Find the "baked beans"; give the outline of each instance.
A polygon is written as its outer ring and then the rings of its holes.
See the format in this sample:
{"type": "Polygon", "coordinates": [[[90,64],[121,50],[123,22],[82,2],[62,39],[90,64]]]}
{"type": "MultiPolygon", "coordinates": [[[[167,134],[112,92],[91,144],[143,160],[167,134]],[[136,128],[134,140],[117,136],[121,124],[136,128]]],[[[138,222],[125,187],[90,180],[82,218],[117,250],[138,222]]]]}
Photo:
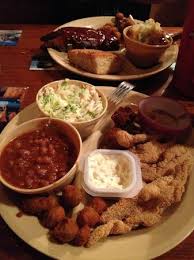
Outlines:
{"type": "Polygon", "coordinates": [[[48,185],[63,177],[68,172],[73,165],[77,157],[77,152],[73,144],[68,137],[63,134],[52,126],[52,127],[47,124],[39,129],[22,135],[11,141],[4,149],[0,158],[0,167],[1,173],[5,180],[16,187],[31,189],[39,188],[48,185]]]}

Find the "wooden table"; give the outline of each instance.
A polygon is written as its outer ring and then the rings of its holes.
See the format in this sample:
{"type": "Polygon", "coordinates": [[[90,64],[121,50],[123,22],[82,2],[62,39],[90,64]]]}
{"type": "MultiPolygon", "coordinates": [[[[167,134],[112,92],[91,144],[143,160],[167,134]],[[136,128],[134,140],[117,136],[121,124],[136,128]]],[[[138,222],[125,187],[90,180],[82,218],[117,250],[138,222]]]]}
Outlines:
{"type": "MultiPolygon", "coordinates": [[[[58,71],[30,71],[29,68],[31,62],[31,58],[34,53],[36,53],[41,43],[39,37],[57,27],[57,25],[0,25],[0,29],[18,29],[23,30],[22,35],[16,47],[0,47],[0,87],[27,87],[23,101],[23,107],[33,102],[38,89],[43,85],[48,82],[67,77],[70,78],[84,80],[99,86],[117,86],[118,82],[114,82],[98,81],[77,76],[64,70],[58,71]]],[[[0,259],[6,260],[7,259],[13,260],[48,259],[50,259],[31,248],[17,237],[7,226],[0,217],[0,259]]],[[[163,94],[172,78],[172,70],[167,68],[166,70],[150,78],[138,81],[136,81],[137,91],[151,95],[159,95],[163,94]]],[[[177,259],[185,260],[194,259],[194,232],[188,237],[182,243],[172,250],[156,259],[164,260],[177,259]]],[[[182,29],[180,28],[168,28],[168,32],[176,32],[182,29]]]]}

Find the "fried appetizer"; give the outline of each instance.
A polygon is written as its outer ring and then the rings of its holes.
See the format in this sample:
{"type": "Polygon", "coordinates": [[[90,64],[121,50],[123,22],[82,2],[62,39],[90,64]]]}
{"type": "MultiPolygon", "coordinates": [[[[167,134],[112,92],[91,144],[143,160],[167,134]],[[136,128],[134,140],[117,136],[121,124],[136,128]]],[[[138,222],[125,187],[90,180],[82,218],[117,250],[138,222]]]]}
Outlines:
{"type": "MultiPolygon", "coordinates": [[[[144,163],[144,158],[146,155],[147,158],[147,153],[152,153],[152,149],[146,149],[144,155],[142,154],[140,159],[142,163],[141,165],[142,171],[143,180],[146,182],[150,182],[157,179],[157,178],[168,175],[174,175],[176,172],[176,167],[179,165],[191,165],[192,163],[192,157],[190,150],[191,149],[187,147],[182,145],[172,145],[172,146],[162,152],[161,153],[158,159],[158,160],[153,163],[148,162],[144,163]]],[[[138,157],[139,155],[138,150],[133,150],[137,155],[138,157]]]]}
{"type": "Polygon", "coordinates": [[[176,166],[173,174],[168,176],[163,176],[148,184],[146,184],[136,199],[121,199],[116,203],[110,207],[102,214],[101,219],[102,222],[107,223],[112,220],[117,220],[115,219],[124,220],[128,224],[134,226],[142,225],[147,226],[151,226],[157,223],[161,218],[162,214],[166,208],[180,201],[185,190],[185,185],[187,181],[191,168],[192,164],[187,162],[176,166]]]}
{"type": "Polygon", "coordinates": [[[152,164],[150,163],[155,163],[159,160],[160,160],[162,153],[172,144],[166,143],[163,144],[154,140],[152,140],[145,143],[134,146],[130,151],[131,151],[138,155],[138,156],[142,163],[147,163],[152,164]]]}
{"type": "Polygon", "coordinates": [[[56,225],[55,228],[51,231],[51,235],[60,243],[64,243],[72,241],[75,237],[78,232],[79,229],[76,222],[72,219],[68,218],[66,218],[56,225]]]}
{"type": "Polygon", "coordinates": [[[118,144],[123,147],[128,149],[130,148],[134,145],[138,143],[142,143],[147,141],[149,138],[149,136],[145,134],[137,134],[133,135],[128,133],[127,131],[123,130],[118,130],[116,134],[116,139],[118,144]]]}
{"type": "Polygon", "coordinates": [[[76,186],[72,185],[68,185],[64,187],[62,194],[62,200],[64,204],[65,207],[69,207],[72,208],[76,206],[80,203],[82,199],[82,195],[80,189],[79,190],[76,186]]]}
{"type": "Polygon", "coordinates": [[[120,199],[120,200],[107,209],[106,211],[102,213],[101,217],[101,221],[104,223],[106,223],[112,220],[121,220],[125,218],[130,215],[130,214],[135,215],[140,213],[139,208],[136,207],[137,203],[135,199],[120,199]]]}
{"type": "Polygon", "coordinates": [[[115,125],[115,127],[123,129],[125,129],[130,123],[131,125],[136,117],[136,113],[132,110],[130,106],[126,106],[124,107],[120,107],[115,111],[111,117],[115,125]]]}
{"type": "Polygon", "coordinates": [[[95,209],[98,214],[102,214],[102,212],[104,212],[107,208],[108,206],[106,202],[103,198],[98,197],[94,197],[90,202],[88,206],[89,206],[95,209]]]}
{"type": "Polygon", "coordinates": [[[114,127],[110,129],[105,133],[101,143],[101,146],[109,148],[118,149],[124,149],[122,148],[128,149],[132,148],[135,145],[140,143],[144,143],[150,139],[149,135],[145,134],[136,134],[134,135],[130,134],[126,131],[119,128],[116,128],[114,127]]]}
{"type": "Polygon", "coordinates": [[[21,201],[20,207],[24,213],[31,215],[35,215],[39,216],[40,215],[46,211],[47,211],[59,205],[57,197],[53,195],[49,195],[48,197],[40,196],[30,198],[26,198],[21,201]]]}
{"type": "Polygon", "coordinates": [[[44,213],[42,218],[41,219],[41,224],[46,227],[51,229],[53,228],[60,222],[65,218],[65,212],[64,208],[60,206],[56,206],[56,207],[50,209],[48,212],[44,213]]]}
{"type": "Polygon", "coordinates": [[[96,210],[91,207],[84,207],[78,214],[77,218],[77,222],[80,227],[87,225],[90,227],[94,227],[95,225],[99,223],[100,219],[100,217],[96,210]]]}
{"type": "Polygon", "coordinates": [[[119,12],[117,12],[115,16],[116,25],[119,31],[122,33],[125,27],[130,26],[136,24],[136,22],[130,14],[129,17],[125,17],[125,15],[123,13],[119,12]]]}
{"type": "Polygon", "coordinates": [[[101,141],[100,147],[110,149],[119,149],[123,148],[118,144],[116,137],[117,133],[118,130],[119,132],[119,128],[114,127],[110,129],[105,132],[101,141]]]}
{"type": "Polygon", "coordinates": [[[90,235],[90,230],[89,226],[85,225],[86,226],[81,227],[78,232],[75,238],[72,242],[75,246],[83,246],[88,242],[90,235]]]}
{"type": "Polygon", "coordinates": [[[105,224],[99,226],[95,229],[94,230],[91,234],[88,242],[86,246],[86,247],[90,247],[95,244],[100,240],[105,238],[112,234],[116,235],[121,234],[125,234],[131,231],[131,226],[126,224],[123,222],[119,220],[112,220],[105,224]]]}
{"type": "Polygon", "coordinates": [[[89,247],[95,244],[101,239],[105,238],[112,234],[124,234],[128,232],[132,229],[141,226],[149,227],[154,225],[160,221],[162,217],[163,212],[170,206],[180,201],[185,190],[185,185],[187,181],[189,174],[191,170],[191,163],[184,163],[184,164],[176,166],[175,172],[173,175],[161,177],[154,181],[148,184],[146,184],[140,193],[137,198],[131,199],[121,199],[110,207],[104,212],[102,214],[101,219],[104,224],[99,226],[93,230],[86,246],[89,247]]]}

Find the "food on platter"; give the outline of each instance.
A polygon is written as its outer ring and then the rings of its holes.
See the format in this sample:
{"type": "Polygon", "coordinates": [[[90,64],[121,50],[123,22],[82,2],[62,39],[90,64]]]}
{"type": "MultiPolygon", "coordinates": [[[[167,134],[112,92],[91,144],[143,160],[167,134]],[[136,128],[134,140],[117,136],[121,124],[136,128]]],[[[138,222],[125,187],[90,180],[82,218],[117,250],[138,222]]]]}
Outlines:
{"type": "Polygon", "coordinates": [[[93,196],[108,197],[133,197],[138,194],[142,187],[142,182],[140,164],[138,159],[134,154],[127,151],[116,150],[100,149],[96,149],[87,155],[85,159],[84,171],[83,182],[83,187],[86,191],[88,193],[93,196]]]}
{"type": "Polygon", "coordinates": [[[70,48],[85,48],[89,49],[112,50],[118,50],[119,48],[119,42],[117,37],[113,31],[108,30],[105,28],[97,29],[82,27],[64,27],[56,31],[51,32],[46,35],[42,36],[40,40],[44,42],[44,47],[57,49],[61,51],[66,51],[70,48]]]}
{"type": "MultiPolygon", "coordinates": [[[[74,201],[74,197],[75,197],[82,192],[76,186],[72,185],[66,185],[62,191],[62,194],[54,195],[43,195],[29,196],[23,195],[17,198],[17,204],[22,211],[23,212],[29,215],[33,215],[38,217],[41,224],[50,230],[50,236],[58,242],[61,243],[71,242],[71,244],[78,246],[82,246],[86,244],[89,238],[91,230],[99,223],[100,219],[100,214],[107,209],[107,203],[101,198],[97,198],[93,197],[90,202],[83,209],[79,211],[77,215],[77,220],[72,214],[71,210],[75,207],[64,203],[64,192],[71,194],[71,201],[74,201]]],[[[78,205],[76,202],[76,206],[78,205]]]]}
{"type": "Polygon", "coordinates": [[[80,227],[82,227],[86,225],[91,226],[89,227],[93,227],[97,225],[100,221],[100,217],[98,213],[94,208],[86,206],[86,207],[83,208],[78,214],[77,218],[77,222],[80,227]]]}
{"type": "Polygon", "coordinates": [[[160,25],[160,23],[156,22],[151,18],[144,22],[138,23],[131,26],[129,28],[127,32],[127,35],[132,39],[146,44],[153,45],[164,45],[169,44],[170,41],[168,36],[167,36],[163,30],[160,25]]]}
{"type": "Polygon", "coordinates": [[[35,130],[23,134],[10,141],[3,150],[0,157],[0,165],[1,175],[7,182],[16,187],[27,189],[35,189],[50,185],[64,176],[71,169],[75,162],[78,154],[73,142],[63,133],[53,125],[47,122],[35,130]]]}
{"type": "Polygon", "coordinates": [[[90,234],[90,227],[86,225],[82,227],[81,227],[76,235],[76,236],[72,242],[73,245],[78,246],[84,246],[88,241],[90,234]]]}
{"type": "MultiPolygon", "coordinates": [[[[78,177],[75,182],[61,189],[57,195],[45,195],[30,197],[26,196],[19,198],[20,202],[18,204],[22,210],[28,214],[37,216],[41,224],[50,230],[49,233],[53,242],[64,243],[69,243],[75,246],[81,246],[90,247],[96,244],[100,240],[112,235],[128,234],[130,231],[153,226],[163,220],[163,216],[171,213],[167,211],[171,206],[175,206],[182,200],[193,164],[193,148],[189,145],[177,143],[180,140],[162,134],[157,131],[153,132],[146,129],[139,113],[140,105],[133,110],[129,107],[120,107],[112,116],[114,125],[105,132],[99,141],[98,152],[99,148],[112,150],[119,149],[126,153],[132,153],[136,155],[140,161],[143,182],[143,186],[137,194],[130,198],[113,197],[103,198],[101,196],[93,197],[88,194],[84,194],[84,189],[79,190],[75,185],[80,185],[80,178],[83,182],[83,175],[78,177]]],[[[102,160],[95,160],[99,165],[103,164],[102,160]]],[[[89,150],[87,155],[84,154],[84,160],[90,154],[89,150]]],[[[104,172],[99,172],[103,176],[104,172]]],[[[110,166],[109,161],[106,165],[110,166]]],[[[112,167],[109,167],[110,172],[112,167]]]]}
{"type": "Polygon", "coordinates": [[[119,107],[112,117],[115,125],[106,132],[103,136],[108,142],[102,141],[101,145],[107,148],[114,149],[119,146],[121,149],[128,150],[136,155],[139,159],[141,163],[141,170],[144,183],[143,187],[137,195],[132,198],[120,198],[116,200],[109,198],[107,200],[100,197],[94,197],[85,202],[81,201],[79,196],[80,192],[73,184],[65,187],[59,197],[38,197],[27,199],[23,199],[20,207],[24,212],[38,216],[42,224],[51,230],[50,236],[60,243],[64,243],[68,242],[75,246],[81,246],[90,247],[96,244],[100,240],[112,235],[117,235],[126,234],[133,230],[143,227],[150,227],[160,222],[163,215],[169,207],[173,206],[180,202],[185,191],[190,172],[193,165],[193,148],[187,145],[178,144],[176,139],[165,138],[160,134],[151,134],[146,132],[139,117],[138,111],[130,110],[130,107],[119,107]],[[80,202],[84,203],[84,207],[74,215],[66,215],[66,211],[68,212],[80,202]],[[66,200],[77,201],[75,204],[68,203],[64,204],[63,197],[66,193],[66,200]],[[42,200],[42,204],[37,202],[42,200]]]}
{"type": "Polygon", "coordinates": [[[122,59],[118,54],[114,54],[114,53],[97,50],[91,49],[93,50],[85,49],[73,49],[68,51],[68,56],[70,63],[86,71],[96,74],[102,74],[100,75],[107,74],[111,74],[118,73],[122,68],[122,59]]]}
{"type": "Polygon", "coordinates": [[[79,204],[82,200],[82,195],[80,190],[74,185],[68,185],[64,187],[62,191],[62,197],[63,205],[68,208],[68,207],[73,208],[79,204]]]}
{"type": "Polygon", "coordinates": [[[40,220],[42,225],[47,228],[53,229],[56,225],[65,219],[65,211],[63,207],[61,206],[57,206],[52,208],[51,209],[43,214],[43,216],[41,216],[40,220]]]}
{"type": "Polygon", "coordinates": [[[135,24],[138,23],[133,19],[132,15],[129,15],[129,17],[124,17],[126,16],[122,13],[121,12],[117,12],[115,16],[115,24],[119,31],[122,33],[124,28],[135,24]]]}
{"type": "Polygon", "coordinates": [[[97,29],[84,27],[64,27],[49,33],[45,35],[40,38],[43,43],[43,48],[52,48],[56,49],[60,51],[67,51],[70,49],[95,49],[107,51],[114,51],[119,49],[120,42],[122,30],[126,27],[135,23],[135,22],[132,16],[126,17],[121,13],[117,13],[115,17],[115,22],[111,22],[106,24],[100,28],[97,29]]]}
{"type": "MultiPolygon", "coordinates": [[[[144,73],[135,68],[143,68],[152,67],[156,74],[159,68],[153,66],[158,65],[163,66],[164,63],[166,67],[170,66],[166,63],[167,59],[171,63],[171,58],[174,60],[177,50],[177,46],[173,45],[165,54],[166,49],[171,45],[173,41],[171,37],[166,37],[169,43],[170,44],[160,45],[156,52],[156,50],[150,50],[151,46],[156,48],[159,45],[148,45],[141,42],[133,40],[133,44],[137,42],[142,45],[149,46],[149,51],[142,49],[138,45],[137,47],[131,46],[131,41],[128,49],[125,38],[128,37],[132,42],[132,38],[124,35],[124,31],[131,26],[135,26],[137,24],[141,24],[141,21],[135,20],[132,16],[126,17],[122,13],[118,13],[113,17],[97,17],[96,22],[94,18],[87,18],[79,23],[77,21],[72,23],[72,27],[64,27],[69,24],[60,26],[54,31],[42,37],[44,49],[43,47],[44,52],[48,48],[48,52],[53,59],[63,67],[77,74],[83,75],[85,71],[89,73],[84,76],[111,80],[110,75],[114,75],[114,79],[118,80],[125,79],[136,79],[136,76],[144,77],[144,73]],[[101,50],[106,52],[105,56],[111,56],[107,54],[111,52],[118,55],[122,62],[122,66],[116,66],[117,62],[114,62],[114,66],[109,69],[97,70],[96,67],[101,68],[105,66],[90,66],[92,60],[97,60],[93,56],[86,59],[82,59],[74,55],[74,59],[68,57],[68,51],[73,49],[91,49],[92,52],[101,50]],[[100,31],[101,37],[103,34],[111,36],[115,39],[114,43],[108,40],[104,40],[108,37],[102,37],[103,39],[99,38],[99,42],[96,38],[100,31]],[[90,31],[92,31],[92,36],[88,37],[90,31]],[[77,26],[86,26],[84,27],[75,27],[77,26]],[[104,41],[102,45],[101,41],[104,41]]],[[[98,63],[103,64],[105,57],[98,58],[98,63]]],[[[145,74],[153,74],[149,71],[145,71],[145,74]]],[[[108,68],[111,66],[107,65],[104,67],[108,68]]]]}
{"type": "Polygon", "coordinates": [[[76,81],[65,79],[64,81],[60,82],[57,86],[53,87],[49,85],[44,87],[38,92],[37,97],[37,103],[39,107],[46,115],[57,118],[65,120],[72,122],[78,122],[89,121],[94,119],[100,116],[104,110],[103,102],[101,97],[98,92],[93,85],[81,83],[76,81]]]}
{"type": "Polygon", "coordinates": [[[108,206],[107,202],[102,198],[100,197],[93,197],[89,203],[88,205],[96,210],[97,213],[98,211],[98,214],[102,214],[102,212],[106,210],[108,206]]]}
{"type": "Polygon", "coordinates": [[[152,19],[127,27],[123,30],[123,34],[124,42],[126,50],[126,56],[136,67],[147,68],[155,65],[160,63],[162,57],[166,50],[172,45],[173,41],[172,37],[165,33],[158,22],[156,22],[152,19]]]}
{"type": "Polygon", "coordinates": [[[77,129],[82,139],[84,139],[89,136],[92,132],[97,122],[102,118],[105,113],[107,109],[108,103],[107,99],[104,93],[98,88],[86,82],[75,80],[66,79],[64,80],[60,80],[48,83],[39,90],[36,96],[36,102],[40,111],[44,116],[52,118],[57,118],[70,123],[77,129]]]}
{"type": "MultiPolygon", "coordinates": [[[[89,247],[94,245],[100,240],[105,238],[110,235],[115,234],[123,234],[127,233],[132,229],[136,229],[141,226],[148,227],[154,225],[160,221],[164,212],[171,206],[176,204],[181,201],[193,164],[193,147],[186,145],[176,144],[174,140],[164,140],[163,136],[149,135],[149,138],[143,140],[138,143],[134,142],[133,146],[130,145],[128,149],[137,155],[141,162],[142,176],[145,183],[137,197],[127,199],[122,198],[117,202],[112,205],[105,211],[101,214],[101,224],[92,231],[88,242],[86,246],[89,247]]],[[[126,131],[128,122],[132,119],[126,119],[126,113],[124,113],[123,122],[119,121],[119,124],[122,124],[123,128],[116,128],[109,129],[103,138],[107,138],[109,131],[110,133],[110,138],[105,147],[110,147],[114,149],[118,142],[117,137],[118,131],[122,131],[126,133],[124,137],[123,144],[128,135],[136,139],[139,134],[131,134],[126,131]],[[111,132],[115,129],[114,134],[111,132]],[[124,123],[125,120],[126,126],[124,123]]],[[[119,118],[118,113],[122,115],[124,108],[117,110],[117,116],[114,115],[113,118],[119,118]]],[[[129,108],[126,108],[127,112],[129,113],[129,108]]],[[[124,145],[122,148],[126,148],[124,145]]]]}
{"type": "Polygon", "coordinates": [[[70,218],[65,218],[65,219],[58,223],[52,231],[51,229],[51,233],[54,238],[60,243],[62,243],[71,242],[76,236],[79,230],[78,226],[74,220],[70,218]]]}
{"type": "Polygon", "coordinates": [[[58,198],[54,195],[49,195],[51,196],[41,196],[29,197],[21,198],[23,199],[19,201],[19,207],[21,208],[23,212],[29,215],[33,215],[40,216],[44,213],[49,211],[49,210],[58,206],[59,206],[58,198]]]}

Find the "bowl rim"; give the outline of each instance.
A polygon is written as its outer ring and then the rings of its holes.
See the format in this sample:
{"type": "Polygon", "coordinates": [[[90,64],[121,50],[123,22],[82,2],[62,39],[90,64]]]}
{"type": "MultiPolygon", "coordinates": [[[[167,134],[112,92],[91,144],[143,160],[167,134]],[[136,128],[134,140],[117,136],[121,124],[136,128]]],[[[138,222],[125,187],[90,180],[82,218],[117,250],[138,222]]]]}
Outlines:
{"type": "Polygon", "coordinates": [[[172,99],[167,97],[159,96],[151,96],[149,97],[144,98],[139,102],[138,107],[139,113],[143,118],[143,120],[145,120],[151,125],[158,129],[158,128],[162,131],[170,133],[180,133],[191,126],[191,119],[189,114],[182,104],[181,104],[175,100],[172,99]],[[167,126],[163,124],[161,124],[154,120],[150,117],[143,111],[142,106],[147,105],[147,102],[152,99],[153,100],[165,100],[180,106],[180,107],[183,111],[183,114],[187,116],[189,120],[188,121],[188,125],[185,125],[187,126],[183,128],[171,127],[167,126]]]}
{"type": "Polygon", "coordinates": [[[46,88],[51,84],[55,84],[57,85],[65,80],[73,81],[79,83],[83,83],[81,84],[88,85],[96,88],[95,89],[98,93],[100,97],[101,96],[103,100],[102,101],[103,105],[103,109],[102,111],[97,117],[90,120],[86,120],[82,121],[74,122],[68,120],[60,119],[62,120],[72,124],[76,126],[82,124],[91,124],[95,122],[102,117],[105,113],[108,107],[108,102],[107,98],[103,92],[98,89],[92,84],[83,81],[71,79],[66,78],[64,79],[58,80],[50,82],[41,87],[38,91],[36,95],[36,103],[41,112],[46,116],[54,119],[58,119],[60,118],[50,116],[49,114],[44,111],[43,110],[40,106],[38,100],[38,98],[42,90],[46,88]]]}
{"type": "Polygon", "coordinates": [[[163,45],[153,45],[144,43],[133,39],[127,35],[127,31],[134,25],[130,25],[130,26],[125,27],[123,31],[123,35],[125,39],[130,40],[132,42],[140,45],[147,48],[158,49],[162,49],[170,47],[173,43],[173,39],[171,35],[169,33],[165,33],[165,35],[168,35],[170,40],[171,41],[167,44],[163,45]]]}
{"type": "MultiPolygon", "coordinates": [[[[58,121],[61,123],[65,124],[72,130],[73,130],[76,135],[78,139],[79,144],[79,148],[78,152],[77,157],[73,165],[65,175],[49,185],[38,188],[33,189],[21,188],[13,185],[5,180],[1,173],[0,176],[0,182],[8,188],[16,192],[26,194],[32,195],[50,192],[58,187],[64,180],[64,179],[68,178],[72,171],[76,166],[77,169],[77,165],[81,155],[82,145],[82,140],[80,135],[77,129],[70,123],[66,121],[56,118],[40,117],[42,118],[37,118],[29,120],[19,125],[18,127],[22,127],[21,128],[29,123],[36,121],[43,121],[45,120],[58,121]]],[[[10,139],[10,141],[5,145],[1,151],[3,151],[3,150],[12,139],[10,139]]],[[[14,138],[21,136],[19,135],[14,138]]],[[[12,132],[11,130],[10,134],[12,132]]],[[[14,131],[16,130],[15,128],[14,131]]],[[[26,131],[29,132],[31,131],[26,131]]]]}

